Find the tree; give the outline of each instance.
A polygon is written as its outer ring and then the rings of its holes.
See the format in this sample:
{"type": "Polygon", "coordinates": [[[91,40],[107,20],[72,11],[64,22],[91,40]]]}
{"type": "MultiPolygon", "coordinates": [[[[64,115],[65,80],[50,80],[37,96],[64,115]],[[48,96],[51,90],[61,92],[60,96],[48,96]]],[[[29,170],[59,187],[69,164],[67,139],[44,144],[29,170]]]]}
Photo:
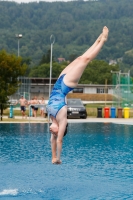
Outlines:
{"type": "Polygon", "coordinates": [[[27,57],[24,58],[23,57],[21,63],[23,64],[21,65],[26,64],[27,66],[27,68],[25,72],[25,76],[28,76],[30,72],[31,68],[31,61],[32,63],[31,58],[27,57]]]}
{"type": "MultiPolygon", "coordinates": [[[[29,77],[44,77],[48,78],[50,75],[50,64],[48,63],[44,64],[43,64],[39,66],[33,67],[30,72],[29,77]]],[[[53,78],[57,78],[61,72],[66,66],[67,65],[56,63],[58,62],[54,62],[52,65],[52,76],[53,78]]]]}
{"type": "Polygon", "coordinates": [[[108,84],[112,84],[112,77],[111,70],[113,71],[117,71],[119,70],[119,66],[118,65],[112,66],[114,65],[110,65],[106,62],[101,60],[93,60],[87,67],[80,80],[80,83],[83,84],[91,84],[89,83],[96,84],[105,84],[105,80],[107,79],[108,80],[108,84]]]}
{"type": "Polygon", "coordinates": [[[18,78],[19,76],[23,76],[25,73],[27,66],[26,64],[22,64],[22,58],[20,57],[16,57],[16,56],[12,54],[8,54],[5,50],[1,50],[3,51],[0,51],[0,95],[1,113],[1,117],[3,113],[3,109],[7,106],[9,100],[9,96],[13,94],[17,91],[18,88],[21,83],[18,82],[18,78]]]}
{"type": "Polygon", "coordinates": [[[71,62],[75,60],[78,56],[75,54],[71,54],[69,57],[69,61],[71,62]]]}
{"type": "Polygon", "coordinates": [[[133,65],[133,53],[125,53],[125,55],[123,57],[123,63],[129,64],[130,66],[133,65]]]}
{"type": "MultiPolygon", "coordinates": [[[[51,51],[49,49],[46,54],[43,55],[41,60],[39,64],[40,65],[47,63],[50,63],[51,51]]],[[[54,57],[52,57],[52,60],[54,60],[54,57]]]]}

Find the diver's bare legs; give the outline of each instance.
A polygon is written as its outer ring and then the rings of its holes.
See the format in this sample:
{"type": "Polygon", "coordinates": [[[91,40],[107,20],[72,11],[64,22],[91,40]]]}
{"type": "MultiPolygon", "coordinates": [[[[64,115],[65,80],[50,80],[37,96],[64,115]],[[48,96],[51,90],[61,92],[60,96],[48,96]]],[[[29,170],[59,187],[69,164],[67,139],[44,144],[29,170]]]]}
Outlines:
{"type": "MultiPolygon", "coordinates": [[[[67,73],[66,74],[65,78],[64,76],[64,81],[66,85],[70,87],[74,87],[77,86],[79,80],[82,74],[86,67],[97,55],[101,49],[107,39],[108,35],[108,28],[104,26],[102,35],[98,38],[97,42],[94,43],[91,48],[88,49],[83,55],[79,57],[65,68],[62,72],[61,74],[67,73]],[[65,70],[66,68],[66,72],[65,70]],[[68,73],[67,71],[68,69],[68,73]]],[[[59,129],[58,131],[52,131],[52,127],[51,130],[51,132],[57,132],[57,134],[55,137],[52,133],[51,140],[52,156],[52,162],[56,161],[56,164],[61,164],[60,155],[61,157],[62,145],[62,141],[65,129],[67,122],[67,110],[66,106],[65,106],[61,108],[56,117],[56,120],[54,117],[52,120],[52,125],[54,123],[54,124],[56,123],[59,129]],[[55,120],[55,122],[54,121],[55,120]]]]}
{"type": "Polygon", "coordinates": [[[53,134],[51,134],[51,142],[52,156],[52,163],[55,164],[61,164],[60,155],[61,155],[62,147],[62,139],[61,141],[58,139],[56,138],[58,137],[53,134]]]}
{"type": "Polygon", "coordinates": [[[81,56],[77,58],[74,62],[70,64],[71,66],[71,70],[67,72],[66,76],[64,77],[64,81],[67,86],[72,87],[76,87],[80,78],[81,77],[83,72],[89,63],[90,62],[97,56],[104,44],[107,39],[108,35],[108,28],[105,26],[103,29],[102,38],[101,36],[100,40],[97,45],[93,48],[92,47],[92,51],[91,52],[89,48],[82,56],[81,56]]]}
{"type": "MultiPolygon", "coordinates": [[[[62,145],[62,140],[64,133],[64,128],[66,127],[66,123],[63,123],[67,120],[63,120],[63,122],[62,121],[60,126],[59,123],[58,125],[57,119],[51,116],[52,124],[51,123],[49,130],[50,128],[51,136],[51,140],[50,138],[51,143],[52,157],[52,163],[55,164],[61,164],[60,155],[61,155],[62,145]],[[63,131],[61,127],[63,126],[63,131]]],[[[61,111],[59,111],[59,112],[60,114],[58,118],[64,119],[64,113],[65,112],[63,112],[63,116],[61,111]]],[[[60,109],[64,111],[65,107],[64,109],[63,107],[63,109],[60,109]]],[[[66,119],[66,114],[65,117],[66,119]]]]}
{"type": "Polygon", "coordinates": [[[55,135],[51,134],[51,142],[52,156],[52,162],[53,164],[57,162],[56,149],[57,151],[57,137],[55,135]]]}
{"type": "Polygon", "coordinates": [[[65,107],[62,107],[62,109],[60,109],[56,117],[56,120],[55,118],[51,116],[52,123],[50,127],[51,137],[51,141],[52,157],[52,163],[55,164],[61,164],[61,158],[60,160],[62,149],[62,144],[63,138],[67,123],[67,106],[63,106],[65,107]]]}
{"type": "MultiPolygon", "coordinates": [[[[76,59],[68,65],[61,73],[60,76],[63,74],[67,74],[71,69],[73,66],[77,64],[77,62],[80,62],[76,59]]],[[[88,55],[88,53],[93,51],[96,46],[97,46],[100,41],[102,37],[102,32],[94,43],[86,52],[88,55]]]]}
{"type": "Polygon", "coordinates": [[[60,160],[62,150],[62,146],[63,138],[67,123],[67,106],[63,106],[65,107],[62,107],[62,110],[61,108],[56,117],[56,118],[58,122],[59,126],[57,141],[57,154],[58,164],[61,164],[61,158],[60,160]]]}

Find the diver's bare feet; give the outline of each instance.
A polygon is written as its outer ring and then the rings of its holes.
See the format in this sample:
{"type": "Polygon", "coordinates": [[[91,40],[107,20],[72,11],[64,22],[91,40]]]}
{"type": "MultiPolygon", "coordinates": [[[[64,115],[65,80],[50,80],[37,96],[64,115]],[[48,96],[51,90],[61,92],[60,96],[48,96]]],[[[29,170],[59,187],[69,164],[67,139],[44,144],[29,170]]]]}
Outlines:
{"type": "Polygon", "coordinates": [[[57,164],[57,158],[56,157],[52,159],[52,164],[57,164]]]}
{"type": "Polygon", "coordinates": [[[58,158],[53,158],[52,160],[52,164],[61,164],[62,163],[61,160],[56,159],[58,158]]]}
{"type": "Polygon", "coordinates": [[[103,28],[102,39],[105,41],[107,41],[108,35],[109,30],[108,29],[105,25],[103,28]]]}
{"type": "Polygon", "coordinates": [[[62,163],[61,160],[57,160],[57,164],[61,164],[62,163]]]}
{"type": "Polygon", "coordinates": [[[102,32],[97,39],[98,44],[99,43],[102,37],[102,32]]]}

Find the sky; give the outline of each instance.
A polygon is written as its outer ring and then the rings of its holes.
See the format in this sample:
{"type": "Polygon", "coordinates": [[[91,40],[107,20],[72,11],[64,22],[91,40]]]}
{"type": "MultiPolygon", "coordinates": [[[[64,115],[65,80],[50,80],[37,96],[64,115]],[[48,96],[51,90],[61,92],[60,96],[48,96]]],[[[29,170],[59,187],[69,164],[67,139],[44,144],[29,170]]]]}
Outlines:
{"type": "MultiPolygon", "coordinates": [[[[73,1],[77,1],[75,0],[0,0],[1,1],[10,1],[20,3],[24,3],[37,2],[41,1],[54,2],[60,1],[61,2],[73,1]]],[[[83,0],[86,1],[100,1],[98,0],[83,0]]]]}
{"type": "Polygon", "coordinates": [[[73,1],[71,0],[8,0],[6,1],[11,1],[19,3],[25,3],[34,2],[45,1],[50,2],[63,1],[61,2],[73,1]]]}

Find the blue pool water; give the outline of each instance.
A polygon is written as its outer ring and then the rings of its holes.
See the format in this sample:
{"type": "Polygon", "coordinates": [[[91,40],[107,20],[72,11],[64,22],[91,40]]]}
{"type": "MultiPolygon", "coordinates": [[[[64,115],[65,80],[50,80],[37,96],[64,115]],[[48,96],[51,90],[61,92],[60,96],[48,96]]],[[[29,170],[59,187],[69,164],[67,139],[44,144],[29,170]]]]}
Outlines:
{"type": "Polygon", "coordinates": [[[127,125],[96,123],[81,123],[77,124],[69,124],[69,129],[68,134],[64,139],[62,157],[62,165],[51,165],[51,153],[49,141],[50,137],[48,130],[47,124],[0,124],[0,199],[5,200],[11,199],[16,200],[38,200],[42,199],[51,200],[102,200],[129,199],[133,199],[133,126],[127,125]]]}

